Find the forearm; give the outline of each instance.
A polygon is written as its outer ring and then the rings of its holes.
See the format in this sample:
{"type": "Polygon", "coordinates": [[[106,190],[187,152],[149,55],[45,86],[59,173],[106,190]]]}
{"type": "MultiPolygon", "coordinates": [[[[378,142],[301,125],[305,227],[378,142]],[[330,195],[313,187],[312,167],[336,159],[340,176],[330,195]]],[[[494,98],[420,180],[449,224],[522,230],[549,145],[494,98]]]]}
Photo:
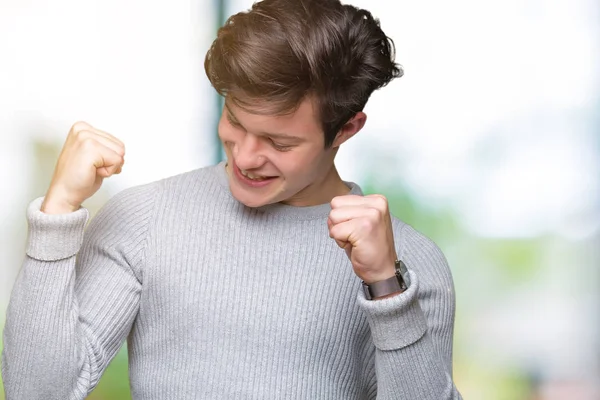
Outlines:
{"type": "MultiPolygon", "coordinates": [[[[132,218],[147,215],[124,210],[121,214],[118,202],[112,200],[110,209],[101,211],[88,228],[84,237],[84,227],[87,220],[87,211],[82,209],[70,214],[50,216],[40,212],[41,198],[31,203],[27,212],[30,226],[26,257],[12,291],[4,334],[3,375],[7,399],[83,399],[94,388],[107,365],[117,352],[129,331],[138,311],[141,283],[131,266],[140,264],[139,237],[124,229],[118,229],[117,220],[127,226],[135,226],[125,216],[132,218]]],[[[139,234],[144,235],[145,229],[139,234]]]]}
{"type": "Polygon", "coordinates": [[[452,380],[451,374],[438,355],[429,334],[427,333],[414,343],[401,349],[391,350],[376,350],[375,362],[377,379],[377,400],[415,399],[424,400],[455,400],[462,399],[452,380]]]}
{"type": "MultiPolygon", "coordinates": [[[[411,272],[411,285],[405,292],[380,300],[367,300],[363,295],[359,296],[359,303],[365,311],[370,325],[374,345],[376,349],[375,360],[377,387],[377,399],[457,399],[461,398],[452,381],[452,369],[451,362],[445,355],[450,353],[451,349],[443,345],[452,334],[453,312],[440,313],[448,318],[428,321],[419,301],[419,279],[411,272]]],[[[454,301],[449,297],[438,307],[451,307],[454,301]]]]}
{"type": "Polygon", "coordinates": [[[3,377],[7,399],[84,399],[91,387],[98,368],[94,361],[92,340],[86,333],[79,322],[77,301],[74,295],[75,256],[66,259],[50,262],[40,261],[27,257],[14,286],[7,313],[6,325],[4,331],[4,348],[2,364],[3,377]]]}

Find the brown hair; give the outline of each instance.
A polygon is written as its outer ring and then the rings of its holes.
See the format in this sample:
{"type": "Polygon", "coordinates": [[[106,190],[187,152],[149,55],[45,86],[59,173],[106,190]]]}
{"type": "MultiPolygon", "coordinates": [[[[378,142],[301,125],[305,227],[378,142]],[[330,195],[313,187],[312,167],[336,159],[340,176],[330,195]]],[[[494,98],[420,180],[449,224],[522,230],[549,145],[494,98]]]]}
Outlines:
{"type": "Polygon", "coordinates": [[[279,115],[293,112],[306,96],[314,95],[325,138],[325,148],[330,147],[339,131],[357,112],[362,111],[373,91],[384,86],[394,78],[404,75],[401,67],[394,62],[394,43],[382,31],[378,20],[373,17],[370,12],[350,5],[343,5],[337,0],[264,0],[253,5],[250,11],[232,15],[219,30],[216,38],[206,55],[205,68],[208,77],[217,92],[248,111],[259,102],[269,107],[259,112],[279,115]]]}

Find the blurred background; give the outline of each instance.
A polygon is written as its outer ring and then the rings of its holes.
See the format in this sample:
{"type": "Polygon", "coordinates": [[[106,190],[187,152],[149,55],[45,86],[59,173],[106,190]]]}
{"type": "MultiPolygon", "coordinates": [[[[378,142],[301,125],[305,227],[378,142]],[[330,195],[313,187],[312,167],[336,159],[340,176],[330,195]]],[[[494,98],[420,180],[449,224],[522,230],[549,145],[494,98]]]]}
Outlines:
{"type": "MultiPolygon", "coordinates": [[[[405,68],[405,76],[374,94],[366,109],[369,119],[365,129],[341,149],[337,164],[343,178],[360,183],[366,191],[387,194],[394,214],[435,240],[445,252],[453,272],[457,295],[454,364],[455,383],[466,399],[513,400],[600,399],[600,47],[600,3],[593,0],[493,0],[421,1],[355,0],[350,3],[367,9],[380,19],[384,31],[396,42],[397,60],[405,68]]],[[[226,15],[251,7],[252,0],[209,1],[75,0],[4,0],[0,1],[0,297],[0,329],[4,322],[10,291],[23,259],[27,228],[24,214],[29,201],[44,194],[66,134],[76,120],[86,121],[121,138],[128,145],[127,163],[123,174],[110,179],[85,205],[94,213],[113,195],[126,188],[218,162],[221,155],[215,132],[220,102],[203,72],[203,57],[226,15]]],[[[129,399],[126,352],[122,349],[89,399],[129,399]]]]}

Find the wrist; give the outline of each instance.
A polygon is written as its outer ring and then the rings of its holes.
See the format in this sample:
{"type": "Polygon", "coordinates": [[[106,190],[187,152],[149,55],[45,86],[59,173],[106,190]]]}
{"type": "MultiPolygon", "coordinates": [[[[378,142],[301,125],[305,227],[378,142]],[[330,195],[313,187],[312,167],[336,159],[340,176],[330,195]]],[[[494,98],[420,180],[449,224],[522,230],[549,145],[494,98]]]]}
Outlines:
{"type": "Polygon", "coordinates": [[[403,291],[407,289],[410,284],[410,279],[407,268],[403,261],[399,260],[395,260],[394,275],[386,279],[369,283],[363,281],[362,283],[363,289],[366,299],[371,300],[388,298],[403,292],[403,291]]]}
{"type": "Polygon", "coordinates": [[[405,290],[406,289],[401,289],[401,290],[385,295],[377,297],[373,297],[372,299],[373,301],[382,300],[394,297],[398,295],[403,293],[405,290]]]}
{"type": "Polygon", "coordinates": [[[395,276],[395,271],[393,267],[392,267],[391,271],[387,270],[384,272],[376,274],[370,274],[362,280],[365,284],[369,285],[382,281],[386,280],[395,276]]]}
{"type": "Polygon", "coordinates": [[[360,277],[364,283],[368,285],[383,281],[390,278],[395,276],[396,272],[395,267],[395,258],[391,261],[386,263],[385,268],[379,270],[375,272],[371,271],[367,273],[363,273],[360,277]]]}
{"type": "Polygon", "coordinates": [[[71,213],[78,210],[82,206],[73,204],[64,198],[49,190],[44,199],[40,208],[40,211],[46,214],[66,214],[71,213]]]}

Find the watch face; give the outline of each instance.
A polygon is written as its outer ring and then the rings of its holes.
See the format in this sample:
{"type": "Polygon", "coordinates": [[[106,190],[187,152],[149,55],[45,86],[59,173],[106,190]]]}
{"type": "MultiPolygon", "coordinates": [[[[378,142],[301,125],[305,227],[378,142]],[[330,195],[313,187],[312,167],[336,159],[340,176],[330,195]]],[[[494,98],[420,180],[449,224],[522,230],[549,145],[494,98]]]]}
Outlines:
{"type": "Polygon", "coordinates": [[[401,286],[405,289],[409,287],[407,286],[410,286],[410,276],[408,272],[408,270],[405,263],[401,260],[396,260],[396,273],[399,279],[403,279],[402,280],[401,286]]]}
{"type": "Polygon", "coordinates": [[[363,291],[367,300],[372,300],[372,296],[368,285],[363,282],[362,284],[363,288],[363,291]]]}

